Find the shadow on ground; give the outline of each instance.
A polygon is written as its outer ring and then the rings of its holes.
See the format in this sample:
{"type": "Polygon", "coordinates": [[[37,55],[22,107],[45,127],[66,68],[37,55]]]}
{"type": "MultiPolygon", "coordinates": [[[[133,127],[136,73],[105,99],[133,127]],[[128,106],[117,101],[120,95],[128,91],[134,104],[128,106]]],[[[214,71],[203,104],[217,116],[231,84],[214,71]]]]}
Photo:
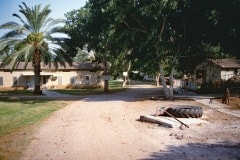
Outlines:
{"type": "Polygon", "coordinates": [[[176,159],[181,160],[240,160],[240,143],[234,143],[224,141],[216,144],[198,143],[188,143],[187,145],[175,146],[174,145],[168,146],[168,150],[166,151],[153,152],[149,157],[150,158],[139,159],[142,160],[172,160],[176,159]]]}

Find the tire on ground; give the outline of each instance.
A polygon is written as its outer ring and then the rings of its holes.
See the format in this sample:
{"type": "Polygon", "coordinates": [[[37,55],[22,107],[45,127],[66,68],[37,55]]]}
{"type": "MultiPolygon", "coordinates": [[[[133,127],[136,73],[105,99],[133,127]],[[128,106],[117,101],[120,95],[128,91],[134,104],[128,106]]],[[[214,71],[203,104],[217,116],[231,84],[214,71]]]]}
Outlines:
{"type": "Polygon", "coordinates": [[[174,106],[167,109],[166,111],[171,114],[177,118],[198,118],[202,117],[203,113],[203,111],[201,107],[195,106],[181,105],[177,105],[179,106],[174,106]]]}

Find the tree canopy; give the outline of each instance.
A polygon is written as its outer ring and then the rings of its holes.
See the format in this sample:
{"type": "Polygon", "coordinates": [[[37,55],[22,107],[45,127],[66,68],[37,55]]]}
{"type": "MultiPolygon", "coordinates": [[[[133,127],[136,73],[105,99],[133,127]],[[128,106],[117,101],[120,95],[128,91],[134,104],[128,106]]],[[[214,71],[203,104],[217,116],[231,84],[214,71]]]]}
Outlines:
{"type": "Polygon", "coordinates": [[[69,40],[72,50],[87,43],[99,53],[115,60],[121,58],[127,59],[132,62],[132,66],[136,69],[141,69],[152,72],[158,70],[158,64],[162,61],[168,62],[168,65],[174,65],[183,69],[191,69],[199,62],[207,58],[214,58],[235,57],[240,58],[239,53],[240,23],[238,19],[240,18],[240,0],[227,1],[221,0],[204,0],[200,1],[188,0],[176,1],[178,0],[128,0],[124,1],[120,0],[89,0],[85,7],[70,12],[66,14],[67,21],[66,30],[72,38],[69,40]],[[186,61],[190,59],[191,63],[186,61]]]}

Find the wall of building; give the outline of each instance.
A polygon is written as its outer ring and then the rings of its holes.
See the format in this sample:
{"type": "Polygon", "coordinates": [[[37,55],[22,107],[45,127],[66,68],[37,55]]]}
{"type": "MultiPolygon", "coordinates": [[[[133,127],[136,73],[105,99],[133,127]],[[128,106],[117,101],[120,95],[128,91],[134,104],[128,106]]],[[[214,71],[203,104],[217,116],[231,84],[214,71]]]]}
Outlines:
{"type": "Polygon", "coordinates": [[[22,76],[22,72],[18,71],[14,72],[2,72],[0,73],[0,77],[1,77],[3,81],[2,80],[2,84],[0,84],[0,87],[5,87],[20,86],[27,86],[28,77],[24,76],[22,76]]]}
{"type": "MultiPolygon", "coordinates": [[[[45,87],[46,89],[53,88],[65,88],[68,86],[75,86],[84,87],[86,86],[99,87],[103,85],[103,80],[102,75],[101,77],[103,71],[91,72],[87,70],[82,70],[80,71],[70,71],[66,72],[60,71],[51,72],[43,71],[41,73],[41,86],[44,90],[45,87]]],[[[34,80],[34,73],[31,71],[23,71],[3,72],[1,70],[0,74],[0,78],[2,78],[2,84],[0,84],[1,89],[2,88],[6,87],[7,89],[8,87],[25,86],[25,87],[29,86],[29,88],[34,88],[35,85],[34,80]]]]}
{"type": "Polygon", "coordinates": [[[93,87],[97,87],[103,85],[102,71],[92,72],[86,70],[82,71],[78,71],[64,72],[61,71],[53,72],[52,75],[47,77],[47,80],[45,84],[42,84],[42,87],[45,88],[64,88],[72,86],[79,87],[88,87],[92,86],[93,87]]]}
{"type": "Polygon", "coordinates": [[[221,68],[215,65],[208,65],[210,66],[206,66],[206,71],[205,69],[206,75],[206,82],[210,82],[218,80],[221,80],[221,73],[220,75],[221,71],[221,68]]]}
{"type": "Polygon", "coordinates": [[[225,81],[234,76],[235,74],[234,70],[232,69],[233,70],[229,69],[224,69],[226,70],[222,70],[221,73],[221,79],[225,81]]]}

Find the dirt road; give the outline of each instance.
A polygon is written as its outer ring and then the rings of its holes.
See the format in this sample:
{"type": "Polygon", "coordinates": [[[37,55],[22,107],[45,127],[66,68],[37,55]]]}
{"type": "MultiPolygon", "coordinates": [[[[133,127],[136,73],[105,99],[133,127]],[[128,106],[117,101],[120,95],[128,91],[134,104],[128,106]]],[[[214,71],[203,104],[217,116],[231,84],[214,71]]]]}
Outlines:
{"type": "Polygon", "coordinates": [[[70,105],[59,111],[55,112],[55,114],[43,122],[36,132],[31,138],[31,142],[21,158],[21,160],[102,160],[117,160],[150,159],[222,159],[240,159],[240,119],[229,116],[192,101],[180,100],[174,101],[162,101],[144,100],[141,98],[161,92],[149,85],[137,85],[126,91],[113,94],[90,96],[79,100],[73,101],[70,105]],[[154,124],[145,123],[137,121],[141,115],[150,114],[154,114],[157,107],[165,105],[176,104],[187,104],[201,105],[204,110],[204,117],[207,122],[203,123],[192,124],[189,128],[183,130],[179,128],[167,128],[154,124]]]}

